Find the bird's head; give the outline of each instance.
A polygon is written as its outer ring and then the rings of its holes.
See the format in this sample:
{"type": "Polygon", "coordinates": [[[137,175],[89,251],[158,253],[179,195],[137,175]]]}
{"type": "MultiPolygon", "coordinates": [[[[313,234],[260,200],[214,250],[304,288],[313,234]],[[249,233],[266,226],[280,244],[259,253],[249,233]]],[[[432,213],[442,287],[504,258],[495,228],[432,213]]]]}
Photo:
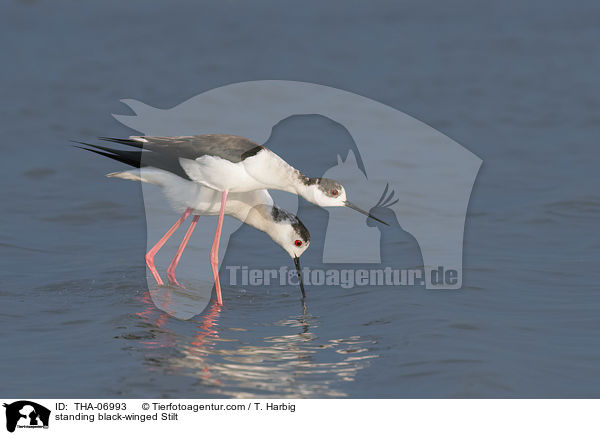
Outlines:
{"type": "Polygon", "coordinates": [[[269,230],[269,234],[277,244],[279,244],[292,258],[301,256],[308,247],[310,243],[310,234],[308,230],[298,218],[298,217],[280,208],[274,206],[271,210],[271,216],[272,224],[269,230]]]}
{"type": "Polygon", "coordinates": [[[275,242],[281,246],[290,256],[294,261],[297,272],[299,277],[299,281],[303,297],[305,296],[304,288],[301,275],[299,258],[306,250],[310,244],[310,234],[308,230],[296,216],[284,210],[277,207],[272,207],[271,214],[272,225],[268,228],[267,232],[275,242]]]}
{"type": "Polygon", "coordinates": [[[338,182],[334,180],[326,178],[313,178],[308,190],[312,202],[320,206],[325,207],[345,206],[346,194],[344,187],[338,182]]]}
{"type": "Polygon", "coordinates": [[[310,201],[322,207],[348,207],[384,224],[388,225],[387,223],[382,221],[371,214],[348,201],[345,189],[340,183],[334,180],[326,178],[311,178],[307,183],[308,190],[307,194],[303,196],[310,201]]]}

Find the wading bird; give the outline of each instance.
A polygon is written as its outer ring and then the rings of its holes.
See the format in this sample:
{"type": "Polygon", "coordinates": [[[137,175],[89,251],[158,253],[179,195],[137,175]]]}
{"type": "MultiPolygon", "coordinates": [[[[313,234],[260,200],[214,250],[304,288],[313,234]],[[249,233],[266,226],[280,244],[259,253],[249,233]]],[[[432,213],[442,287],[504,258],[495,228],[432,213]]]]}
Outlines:
{"type": "Polygon", "coordinates": [[[227,191],[220,192],[194,180],[187,172],[181,158],[175,154],[153,147],[143,151],[127,151],[81,142],[77,142],[89,148],[81,148],[111,158],[139,169],[111,173],[106,176],[155,184],[160,187],[172,206],[183,214],[167,232],[148,252],[145,257],[147,265],[158,284],[163,286],[163,282],[154,265],[154,257],[166,242],[188,217],[193,214],[193,219],[167,271],[169,281],[178,285],[175,275],[176,267],[201,215],[219,215],[218,223],[210,255],[210,259],[215,282],[218,303],[222,304],[221,288],[218,272],[218,251],[224,214],[229,215],[266,233],[292,257],[296,267],[303,299],[305,294],[300,268],[299,258],[310,244],[310,233],[295,215],[275,206],[271,197],[265,188],[261,188],[250,191],[237,190],[228,195],[227,191]]]}
{"type": "Polygon", "coordinates": [[[307,177],[269,149],[250,140],[239,136],[223,134],[207,134],[205,135],[169,137],[132,136],[128,139],[106,138],[101,139],[141,149],[149,150],[158,154],[175,158],[190,179],[207,187],[222,193],[221,203],[224,204],[229,193],[246,192],[263,189],[272,189],[285,191],[301,196],[310,202],[323,207],[332,207],[345,206],[353,209],[380,222],[385,223],[347,200],[344,187],[332,179],[307,177]]]}

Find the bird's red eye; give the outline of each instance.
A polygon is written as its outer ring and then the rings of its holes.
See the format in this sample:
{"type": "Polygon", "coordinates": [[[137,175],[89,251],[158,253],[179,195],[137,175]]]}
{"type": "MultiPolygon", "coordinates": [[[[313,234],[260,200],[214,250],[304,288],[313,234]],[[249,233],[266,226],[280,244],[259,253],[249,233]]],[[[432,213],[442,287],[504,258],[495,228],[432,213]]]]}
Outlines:
{"type": "Polygon", "coordinates": [[[296,240],[295,243],[296,246],[298,247],[302,246],[303,242],[300,240],[296,240]]]}
{"type": "Polygon", "coordinates": [[[339,192],[338,191],[337,189],[333,189],[330,191],[331,195],[336,196],[337,196],[339,192]]]}

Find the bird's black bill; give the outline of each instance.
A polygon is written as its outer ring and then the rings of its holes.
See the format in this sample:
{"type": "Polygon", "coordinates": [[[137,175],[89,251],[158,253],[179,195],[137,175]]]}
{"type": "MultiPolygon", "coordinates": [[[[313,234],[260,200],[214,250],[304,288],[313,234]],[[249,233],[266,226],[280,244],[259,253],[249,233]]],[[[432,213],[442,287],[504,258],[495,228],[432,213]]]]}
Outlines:
{"type": "Polygon", "coordinates": [[[389,226],[389,224],[377,218],[368,212],[360,208],[348,201],[345,201],[345,206],[346,206],[363,214],[379,222],[389,226]]]}
{"type": "Polygon", "coordinates": [[[305,292],[303,284],[302,276],[300,266],[299,259],[296,255],[294,258],[294,262],[297,270],[299,280],[299,284],[301,289],[303,299],[304,297],[305,299],[305,292]]]}

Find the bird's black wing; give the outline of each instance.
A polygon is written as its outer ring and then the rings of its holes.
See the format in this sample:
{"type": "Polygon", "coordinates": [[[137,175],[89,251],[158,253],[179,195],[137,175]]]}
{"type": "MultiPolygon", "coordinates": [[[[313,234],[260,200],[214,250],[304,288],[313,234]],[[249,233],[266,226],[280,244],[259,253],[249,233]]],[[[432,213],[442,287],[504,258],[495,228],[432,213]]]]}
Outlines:
{"type": "Polygon", "coordinates": [[[194,160],[198,158],[206,155],[219,157],[230,161],[236,163],[240,162],[246,158],[254,155],[264,148],[260,145],[248,139],[239,136],[223,134],[208,134],[204,135],[168,137],[152,136],[133,136],[128,139],[124,139],[101,137],[101,139],[155,152],[161,154],[179,158],[185,158],[194,160]]]}
{"type": "Polygon", "coordinates": [[[169,155],[165,155],[149,151],[127,151],[81,142],[76,142],[91,148],[78,147],[129,165],[137,168],[146,167],[152,167],[170,172],[187,180],[191,180],[181,166],[178,159],[169,155]]]}

